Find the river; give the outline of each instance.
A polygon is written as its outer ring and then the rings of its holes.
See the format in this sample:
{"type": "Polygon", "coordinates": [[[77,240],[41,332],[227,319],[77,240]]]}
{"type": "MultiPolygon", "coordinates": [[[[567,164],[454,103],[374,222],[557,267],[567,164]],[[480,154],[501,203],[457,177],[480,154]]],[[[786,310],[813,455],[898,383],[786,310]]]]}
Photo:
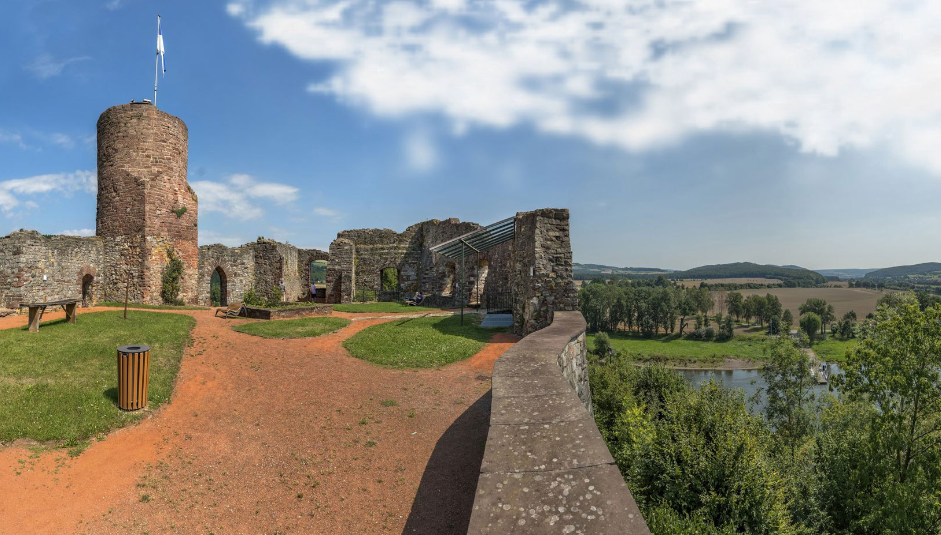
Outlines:
{"type": "MultiPolygon", "coordinates": [[[[744,390],[747,402],[751,399],[759,388],[764,390],[766,383],[762,378],[759,370],[677,370],[684,378],[688,382],[697,387],[712,378],[727,388],[744,390]]],[[[817,385],[813,388],[819,395],[828,391],[827,385],[817,385]]],[[[833,374],[841,373],[839,366],[834,363],[830,363],[833,374]]],[[[754,408],[759,411],[763,411],[764,401],[762,401],[754,408]]]]}

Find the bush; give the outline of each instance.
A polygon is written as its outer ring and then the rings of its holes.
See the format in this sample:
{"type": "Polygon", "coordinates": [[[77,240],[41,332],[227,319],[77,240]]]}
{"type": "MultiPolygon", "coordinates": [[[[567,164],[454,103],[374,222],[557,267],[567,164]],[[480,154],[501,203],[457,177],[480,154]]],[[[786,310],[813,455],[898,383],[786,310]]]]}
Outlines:
{"type": "Polygon", "coordinates": [[[706,327],[704,330],[704,335],[703,340],[708,341],[714,340],[716,337],[716,330],[712,327],[706,327]]]}
{"type": "Polygon", "coordinates": [[[268,307],[273,308],[278,306],[282,302],[283,298],[283,294],[279,286],[273,287],[268,296],[266,303],[268,307]]]}
{"type": "Polygon", "coordinates": [[[265,305],[265,299],[255,291],[254,287],[252,286],[244,293],[243,298],[243,303],[247,306],[260,307],[265,305]]]}
{"type": "Polygon", "coordinates": [[[602,332],[596,335],[594,339],[594,344],[593,351],[598,357],[603,358],[607,357],[612,350],[608,333],[602,332]]]}
{"type": "Polygon", "coordinates": [[[183,263],[172,248],[167,248],[167,257],[168,261],[162,272],[162,281],[161,296],[164,303],[174,305],[183,305],[183,301],[179,299],[180,287],[180,281],[183,271],[183,263]]]}

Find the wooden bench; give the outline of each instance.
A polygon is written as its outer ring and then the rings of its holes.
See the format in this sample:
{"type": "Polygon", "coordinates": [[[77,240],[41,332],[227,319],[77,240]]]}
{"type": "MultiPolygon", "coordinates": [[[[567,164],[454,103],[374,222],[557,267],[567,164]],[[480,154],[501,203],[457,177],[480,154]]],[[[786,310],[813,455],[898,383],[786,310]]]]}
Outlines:
{"type": "Polygon", "coordinates": [[[29,325],[28,330],[31,332],[38,332],[40,323],[43,315],[46,308],[52,306],[60,306],[65,310],[67,323],[76,324],[76,305],[81,302],[81,299],[65,299],[63,300],[53,301],[38,303],[20,303],[18,308],[28,308],[29,312],[29,325]]]}

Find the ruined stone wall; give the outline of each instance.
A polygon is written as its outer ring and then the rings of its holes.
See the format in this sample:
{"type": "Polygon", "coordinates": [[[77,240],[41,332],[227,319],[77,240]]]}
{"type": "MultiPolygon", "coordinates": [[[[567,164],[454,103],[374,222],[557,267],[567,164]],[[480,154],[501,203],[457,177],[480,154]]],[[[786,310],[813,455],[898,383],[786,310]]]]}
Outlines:
{"type": "Polygon", "coordinates": [[[460,279],[461,262],[429,251],[431,247],[480,228],[480,224],[449,219],[427,221],[410,226],[402,234],[386,229],[361,229],[340,232],[331,247],[327,278],[328,302],[350,302],[358,292],[370,295],[381,290],[381,271],[386,268],[398,269],[399,294],[403,297],[421,290],[430,303],[445,306],[459,303],[458,296],[460,291],[464,291],[469,303],[478,303],[478,294],[483,295],[487,290],[504,291],[508,288],[512,244],[505,244],[483,252],[478,256],[471,254],[465,259],[465,280],[460,279]],[[480,260],[487,264],[487,276],[478,288],[475,284],[480,260]]]}
{"type": "Polygon", "coordinates": [[[245,246],[232,248],[217,244],[199,247],[198,301],[200,305],[211,306],[210,284],[213,272],[218,269],[223,273],[219,278],[225,283],[225,304],[241,302],[246,291],[255,284],[255,259],[254,252],[251,247],[245,246]]]}
{"type": "Polygon", "coordinates": [[[329,250],[329,259],[326,277],[326,303],[352,303],[355,283],[354,261],[355,257],[355,245],[351,240],[337,237],[331,244],[329,250]]]}
{"type": "Polygon", "coordinates": [[[183,121],[143,102],[113,106],[100,115],[97,126],[98,146],[98,178],[97,235],[105,238],[122,239],[122,262],[130,263],[130,269],[136,273],[132,278],[140,283],[134,290],[143,303],[161,303],[162,273],[168,262],[168,250],[172,249],[184,264],[179,298],[189,304],[197,301],[198,260],[197,237],[197,197],[187,182],[188,131],[183,121]]]}
{"type": "Polygon", "coordinates": [[[250,288],[254,288],[255,292],[264,297],[283,280],[286,288],[283,300],[292,302],[306,296],[308,292],[309,264],[311,260],[329,260],[329,254],[315,249],[302,250],[290,245],[259,237],[257,241],[233,248],[217,244],[199,247],[199,264],[198,299],[200,304],[210,305],[210,285],[213,272],[219,267],[225,276],[227,299],[227,303],[242,302],[245,292],[250,288]]]}
{"type": "Polygon", "coordinates": [[[577,291],[572,278],[572,257],[569,232],[569,213],[567,209],[555,209],[547,208],[531,212],[519,213],[516,218],[516,233],[510,282],[513,292],[514,333],[525,335],[551,324],[553,311],[577,310],[577,291]]]}
{"type": "Polygon", "coordinates": [[[0,307],[13,309],[23,302],[57,301],[61,299],[82,298],[82,279],[87,275],[92,276],[91,297],[93,302],[102,300],[102,274],[104,262],[104,243],[101,238],[93,237],[87,238],[67,236],[44,236],[35,231],[20,231],[0,238],[0,307]]]}

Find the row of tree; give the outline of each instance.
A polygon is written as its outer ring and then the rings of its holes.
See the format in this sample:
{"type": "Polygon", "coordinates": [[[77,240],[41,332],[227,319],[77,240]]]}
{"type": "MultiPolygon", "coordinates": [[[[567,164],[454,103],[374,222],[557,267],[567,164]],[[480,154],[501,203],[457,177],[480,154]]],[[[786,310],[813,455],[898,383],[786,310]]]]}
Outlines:
{"type": "Polygon", "coordinates": [[[613,332],[625,328],[651,336],[659,332],[674,333],[678,329],[681,336],[688,324],[688,319],[699,314],[706,317],[714,305],[714,295],[706,288],[686,288],[664,281],[638,281],[621,280],[608,284],[598,281],[583,286],[579,294],[580,308],[591,330],[613,332]]]}
{"type": "Polygon", "coordinates": [[[590,360],[589,370],[596,421],[654,535],[808,534],[857,535],[880,533],[898,535],[941,534],[941,304],[923,310],[910,296],[897,302],[882,304],[874,318],[860,323],[860,341],[848,355],[841,375],[833,379],[838,395],[817,395],[810,374],[808,356],[783,335],[769,339],[763,377],[767,386],[761,393],[765,413],[752,412],[743,394],[710,382],[698,388],[691,387],[674,371],[659,367],[636,367],[626,355],[590,360]]]}

